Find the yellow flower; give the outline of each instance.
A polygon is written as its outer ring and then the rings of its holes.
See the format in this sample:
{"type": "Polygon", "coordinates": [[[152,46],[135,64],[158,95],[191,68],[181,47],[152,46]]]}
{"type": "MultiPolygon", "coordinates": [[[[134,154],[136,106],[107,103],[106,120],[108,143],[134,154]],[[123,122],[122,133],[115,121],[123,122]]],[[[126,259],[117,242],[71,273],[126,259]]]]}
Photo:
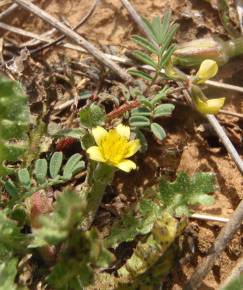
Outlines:
{"type": "Polygon", "coordinates": [[[198,97],[196,97],[195,100],[195,105],[198,111],[202,113],[203,114],[214,114],[218,113],[219,110],[223,107],[225,100],[225,98],[209,99],[205,101],[204,101],[198,97]]]}
{"type": "Polygon", "coordinates": [[[116,128],[111,130],[107,131],[103,128],[98,126],[92,130],[92,134],[96,142],[97,146],[92,146],[86,150],[90,158],[91,159],[99,162],[103,162],[120,169],[126,172],[130,172],[132,169],[136,169],[136,165],[132,160],[127,159],[136,153],[140,148],[140,143],[138,139],[133,140],[129,141],[130,135],[130,127],[119,124],[116,128]]]}
{"type": "Polygon", "coordinates": [[[218,67],[217,63],[213,60],[209,59],[207,59],[202,62],[198,71],[196,75],[196,76],[199,80],[198,79],[197,83],[202,83],[209,79],[214,77],[217,73],[218,71],[218,67]]]}

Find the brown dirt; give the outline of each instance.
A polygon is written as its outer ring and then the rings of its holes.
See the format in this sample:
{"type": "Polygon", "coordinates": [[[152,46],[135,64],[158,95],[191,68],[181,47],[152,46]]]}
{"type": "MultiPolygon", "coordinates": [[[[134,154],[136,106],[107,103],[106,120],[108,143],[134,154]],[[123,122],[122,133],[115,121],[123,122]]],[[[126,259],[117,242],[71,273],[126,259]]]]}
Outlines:
{"type": "MultiPolygon", "coordinates": [[[[113,201],[113,210],[117,210],[119,215],[122,208],[122,200],[129,201],[133,186],[142,187],[153,183],[156,173],[173,179],[177,171],[185,171],[190,174],[200,171],[215,172],[218,183],[218,189],[215,194],[216,202],[212,207],[198,208],[196,212],[207,213],[224,217],[229,217],[237,206],[243,195],[243,186],[242,177],[223,147],[208,126],[207,122],[189,109],[182,107],[178,107],[171,118],[161,121],[168,133],[166,141],[162,143],[150,142],[152,146],[147,154],[139,156],[141,170],[136,173],[133,173],[130,180],[123,174],[119,174],[115,182],[117,194],[113,201]],[[118,210],[118,201],[120,202],[121,209],[118,210]]],[[[169,1],[163,0],[133,0],[132,2],[140,15],[150,18],[156,15],[162,15],[164,10],[169,7],[173,10],[173,19],[182,26],[176,37],[179,42],[217,33],[222,36],[226,34],[220,22],[216,10],[208,2],[196,0],[173,0],[169,1]]],[[[136,27],[129,17],[119,0],[103,0],[98,6],[94,14],[79,30],[83,36],[101,46],[115,46],[118,51],[123,52],[125,48],[132,47],[128,37],[137,31],[136,27]]],[[[194,234],[195,252],[189,253],[186,259],[180,267],[174,271],[171,290],[183,289],[183,285],[206,254],[222,227],[222,224],[194,220],[193,224],[199,229],[194,234]]],[[[239,232],[224,252],[220,256],[216,264],[205,279],[200,290],[217,289],[221,281],[225,279],[239,258],[242,253],[242,233],[239,232]]],[[[93,1],[87,0],[80,1],[76,0],[44,0],[35,2],[56,17],[63,18],[74,26],[87,11],[93,1]]],[[[8,23],[17,24],[36,33],[43,32],[49,27],[35,16],[26,17],[28,13],[19,10],[15,17],[8,17],[8,23]]],[[[243,123],[238,118],[219,115],[219,118],[225,126],[231,138],[239,151],[243,153],[241,140],[243,123]]],[[[238,59],[225,66],[217,78],[223,81],[242,85],[243,81],[242,68],[242,60],[238,59]]],[[[209,93],[219,96],[223,95],[227,97],[225,109],[243,113],[242,96],[231,91],[210,89],[209,93]]],[[[56,52],[63,55],[64,49],[56,49],[50,54],[45,54],[54,64],[58,58],[56,52]]],[[[77,52],[65,50],[66,56],[75,59],[82,57],[77,52]]]]}

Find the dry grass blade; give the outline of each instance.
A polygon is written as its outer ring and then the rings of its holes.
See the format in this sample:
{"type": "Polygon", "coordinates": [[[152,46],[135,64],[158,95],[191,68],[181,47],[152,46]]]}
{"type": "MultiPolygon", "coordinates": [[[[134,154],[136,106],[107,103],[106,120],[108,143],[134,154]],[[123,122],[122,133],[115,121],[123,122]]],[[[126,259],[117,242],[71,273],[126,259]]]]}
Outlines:
{"type": "Polygon", "coordinates": [[[7,24],[0,22],[0,28],[23,36],[36,39],[42,41],[46,42],[50,42],[50,40],[45,37],[36,34],[13,26],[11,26],[7,24]]]}
{"type": "Polygon", "coordinates": [[[1,13],[0,14],[0,20],[5,17],[11,14],[18,6],[17,4],[13,4],[1,13]]]}
{"type": "MultiPolygon", "coordinates": [[[[93,13],[94,12],[96,7],[100,0],[95,0],[91,6],[88,12],[87,13],[79,22],[73,29],[75,31],[83,25],[93,13]]],[[[50,43],[46,44],[43,46],[35,49],[30,52],[33,53],[37,53],[52,46],[60,44],[65,38],[67,36],[63,35],[61,36],[55,40],[54,40],[50,43]]]]}
{"type": "Polygon", "coordinates": [[[126,81],[130,82],[132,81],[132,77],[115,63],[107,58],[103,52],[102,52],[98,49],[92,44],[77,33],[59,21],[54,17],[50,15],[46,12],[28,1],[24,0],[12,0],[17,4],[41,18],[48,23],[53,27],[54,27],[68,37],[88,51],[94,57],[100,62],[104,65],[108,67],[113,71],[122,79],[126,81]]]}

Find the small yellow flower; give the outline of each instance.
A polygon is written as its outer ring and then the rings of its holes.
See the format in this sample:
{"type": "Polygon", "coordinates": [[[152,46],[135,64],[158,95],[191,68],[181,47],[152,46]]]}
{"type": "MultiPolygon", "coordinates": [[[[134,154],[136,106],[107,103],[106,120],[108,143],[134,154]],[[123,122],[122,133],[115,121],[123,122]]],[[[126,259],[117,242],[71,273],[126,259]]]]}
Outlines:
{"type": "Polygon", "coordinates": [[[223,107],[225,100],[225,98],[209,99],[205,101],[204,101],[198,97],[195,100],[195,105],[198,111],[202,113],[203,114],[214,114],[218,113],[219,110],[223,107]]]}
{"type": "Polygon", "coordinates": [[[127,159],[136,153],[140,148],[140,143],[138,139],[133,140],[129,141],[130,135],[130,127],[119,124],[116,128],[111,130],[107,131],[103,128],[98,126],[92,130],[92,134],[96,142],[97,146],[92,146],[86,150],[90,158],[91,159],[99,162],[103,162],[120,169],[126,172],[130,172],[132,169],[136,169],[136,165],[132,160],[127,159]]]}
{"type": "Polygon", "coordinates": [[[203,83],[207,80],[214,77],[217,73],[218,71],[218,67],[217,63],[213,60],[209,59],[207,59],[202,62],[198,71],[196,75],[196,76],[199,80],[198,79],[197,83],[203,83]]]}

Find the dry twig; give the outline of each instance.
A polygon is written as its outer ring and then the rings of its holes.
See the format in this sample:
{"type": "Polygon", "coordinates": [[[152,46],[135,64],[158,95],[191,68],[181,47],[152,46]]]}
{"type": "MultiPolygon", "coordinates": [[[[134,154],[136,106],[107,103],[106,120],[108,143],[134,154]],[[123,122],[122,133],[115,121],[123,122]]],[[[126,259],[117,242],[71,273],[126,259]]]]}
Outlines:
{"type": "Polygon", "coordinates": [[[77,33],[59,21],[54,17],[50,15],[46,12],[35,5],[31,3],[26,0],[13,0],[13,1],[34,14],[38,16],[55,28],[60,31],[69,38],[70,38],[78,44],[84,48],[100,62],[111,69],[113,71],[122,79],[126,81],[132,81],[133,78],[125,71],[121,68],[115,63],[106,57],[105,54],[98,49],[92,44],[77,33]]]}
{"type": "Polygon", "coordinates": [[[194,290],[199,288],[203,280],[212,268],[216,260],[219,255],[226,247],[228,243],[233,237],[240,227],[242,223],[243,219],[243,199],[234,212],[229,221],[223,228],[212,246],[209,250],[207,257],[200,263],[191,277],[184,289],[187,290],[194,290]]]}

